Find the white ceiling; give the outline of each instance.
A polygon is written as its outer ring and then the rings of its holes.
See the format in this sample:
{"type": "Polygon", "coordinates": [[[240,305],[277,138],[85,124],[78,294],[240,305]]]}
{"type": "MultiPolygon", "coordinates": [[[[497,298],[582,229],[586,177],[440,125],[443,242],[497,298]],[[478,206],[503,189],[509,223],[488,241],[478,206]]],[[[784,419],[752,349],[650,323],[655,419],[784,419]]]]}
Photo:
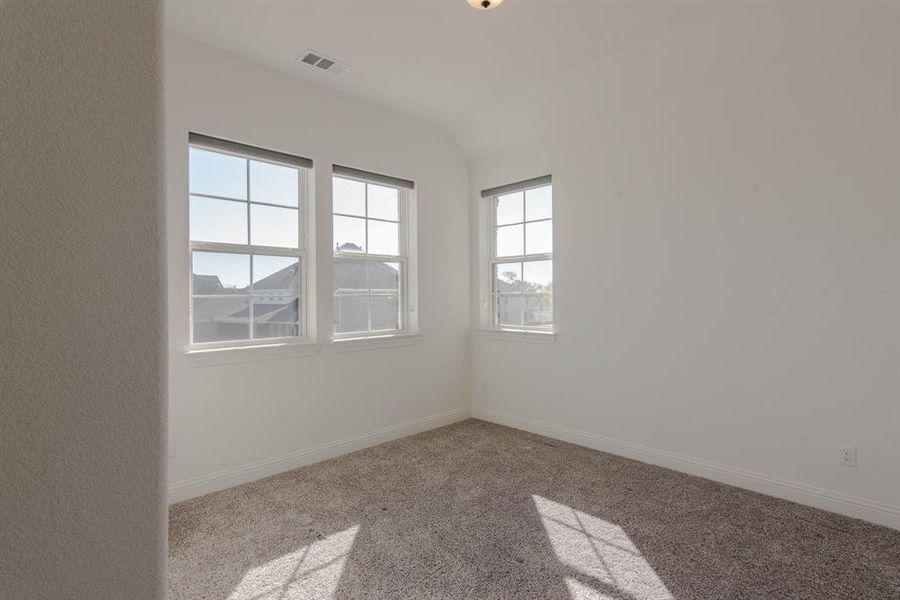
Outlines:
{"type": "Polygon", "coordinates": [[[245,58],[389,108],[450,127],[483,106],[514,101],[516,93],[530,86],[539,86],[569,70],[586,65],[620,49],[636,46],[648,39],[695,18],[719,2],[691,0],[682,2],[638,0],[508,0],[492,11],[475,11],[463,0],[320,0],[213,2],[198,0],[167,0],[166,28],[245,58]],[[338,76],[296,62],[298,56],[308,47],[351,65],[352,69],[338,76]]]}

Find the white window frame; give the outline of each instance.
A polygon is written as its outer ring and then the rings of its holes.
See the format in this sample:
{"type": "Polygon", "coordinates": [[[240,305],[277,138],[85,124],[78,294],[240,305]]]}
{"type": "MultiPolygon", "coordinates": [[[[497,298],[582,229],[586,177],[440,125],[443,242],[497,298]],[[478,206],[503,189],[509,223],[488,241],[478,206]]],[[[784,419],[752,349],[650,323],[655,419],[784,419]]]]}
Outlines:
{"type": "MultiPolygon", "coordinates": [[[[298,248],[289,248],[247,244],[192,241],[188,227],[189,254],[188,261],[189,351],[195,351],[280,345],[300,345],[315,342],[315,320],[310,318],[309,299],[314,296],[309,292],[315,280],[315,266],[311,261],[308,247],[311,197],[312,166],[303,166],[277,158],[280,153],[199,135],[209,141],[190,141],[188,146],[247,159],[247,201],[243,200],[190,192],[190,170],[188,166],[188,187],[186,197],[189,211],[190,196],[196,196],[234,202],[245,202],[248,211],[247,226],[247,238],[249,243],[251,223],[250,212],[251,204],[284,208],[290,207],[262,202],[251,201],[250,188],[250,161],[264,162],[298,169],[298,248]],[[210,342],[194,342],[193,294],[193,251],[201,251],[249,255],[250,269],[249,335],[253,335],[253,255],[285,256],[299,259],[301,274],[299,295],[300,309],[300,335],[210,342]]],[[[284,154],[285,158],[295,158],[299,161],[309,160],[284,154]]]]}
{"type": "MultiPolygon", "coordinates": [[[[332,183],[335,177],[344,179],[398,189],[398,209],[399,255],[395,256],[333,250],[332,265],[341,260],[370,263],[391,262],[400,264],[400,284],[399,288],[400,300],[400,329],[373,330],[339,333],[334,330],[334,316],[332,316],[332,334],[335,341],[375,338],[383,338],[414,335],[418,333],[417,289],[416,224],[416,189],[391,184],[388,177],[372,174],[368,178],[362,170],[353,175],[348,170],[332,173],[332,183]]],[[[335,213],[332,202],[332,219],[336,216],[363,218],[358,215],[335,213]]],[[[368,217],[368,187],[366,187],[366,220],[385,221],[368,217]]],[[[371,328],[371,307],[370,302],[367,309],[369,324],[371,328]]],[[[368,225],[366,231],[366,248],[368,248],[368,225]]],[[[369,291],[367,298],[371,298],[371,281],[369,291]]]]}
{"type": "MultiPolygon", "coordinates": [[[[497,257],[497,233],[496,210],[499,196],[550,186],[552,199],[552,180],[550,176],[544,176],[514,184],[506,185],[483,192],[480,199],[481,249],[480,306],[480,330],[489,333],[535,334],[541,336],[552,334],[555,341],[556,323],[555,284],[553,294],[553,322],[548,326],[543,325],[537,326],[523,324],[519,325],[503,325],[496,322],[498,295],[494,293],[494,270],[498,264],[521,263],[554,260],[553,252],[537,254],[497,257]]],[[[523,220],[523,251],[526,246],[525,233],[526,228],[523,220]]],[[[550,220],[552,223],[555,219],[555,210],[550,218],[537,221],[550,220]]]]}

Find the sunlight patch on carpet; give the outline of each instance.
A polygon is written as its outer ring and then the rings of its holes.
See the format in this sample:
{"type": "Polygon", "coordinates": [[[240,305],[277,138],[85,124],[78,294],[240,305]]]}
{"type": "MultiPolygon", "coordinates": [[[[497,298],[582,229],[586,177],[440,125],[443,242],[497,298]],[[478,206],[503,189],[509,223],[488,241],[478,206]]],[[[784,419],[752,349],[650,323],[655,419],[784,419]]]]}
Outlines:
{"type": "Polygon", "coordinates": [[[358,525],[331,535],[297,550],[281,556],[248,571],[233,592],[229,595],[228,600],[299,600],[332,598],[335,593],[347,559],[359,529],[358,525]]]}
{"type": "Polygon", "coordinates": [[[559,561],[579,573],[578,577],[567,578],[566,582],[571,596],[578,599],[600,599],[626,597],[659,600],[669,600],[673,598],[654,570],[628,536],[620,527],[604,520],[534,494],[533,499],[554,552],[559,561]]]}

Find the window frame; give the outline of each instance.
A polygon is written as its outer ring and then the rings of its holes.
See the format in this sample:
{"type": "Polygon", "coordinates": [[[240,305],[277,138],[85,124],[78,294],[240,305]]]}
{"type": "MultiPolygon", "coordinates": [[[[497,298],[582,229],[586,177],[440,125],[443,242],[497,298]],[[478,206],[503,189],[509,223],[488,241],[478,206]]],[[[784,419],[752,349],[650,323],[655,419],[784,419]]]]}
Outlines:
{"type": "MultiPolygon", "coordinates": [[[[516,193],[523,193],[523,253],[527,248],[527,223],[550,221],[551,227],[556,217],[553,209],[553,184],[550,175],[514,184],[506,185],[489,191],[481,198],[483,231],[482,238],[485,250],[482,255],[487,258],[481,261],[483,272],[481,288],[481,301],[482,311],[480,328],[485,331],[543,335],[556,333],[555,288],[550,292],[553,304],[551,325],[524,325],[525,299],[529,293],[523,291],[519,294],[522,298],[523,322],[519,325],[506,325],[498,323],[499,303],[500,293],[495,292],[495,271],[498,265],[509,264],[521,264],[523,271],[522,277],[524,282],[524,265],[529,262],[550,261],[554,263],[553,243],[549,253],[527,254],[497,257],[497,230],[501,225],[497,225],[497,206],[499,197],[516,193]],[[551,217],[532,221],[525,220],[527,215],[525,211],[525,192],[544,187],[551,187],[551,217]]],[[[502,226],[521,224],[510,223],[502,226]]]]}
{"type": "Polygon", "coordinates": [[[190,193],[190,160],[188,156],[187,183],[187,201],[188,223],[190,223],[190,197],[194,196],[229,202],[243,202],[247,207],[247,244],[195,241],[191,237],[189,224],[187,229],[188,251],[188,351],[196,351],[280,345],[301,345],[315,342],[314,323],[310,318],[309,303],[311,283],[315,281],[315,265],[311,264],[309,246],[309,230],[311,195],[311,183],[314,179],[311,165],[300,164],[308,159],[205,136],[199,136],[200,140],[190,139],[187,149],[194,148],[237,157],[246,160],[247,200],[207,194],[190,193]],[[249,282],[248,335],[253,336],[253,256],[258,255],[296,258],[299,262],[301,274],[298,295],[300,305],[299,316],[300,335],[203,342],[194,342],[194,298],[222,298],[222,295],[194,295],[193,257],[195,251],[246,255],[249,259],[249,282]],[[279,208],[293,208],[289,206],[252,201],[250,191],[250,161],[260,162],[298,169],[298,248],[291,248],[251,244],[251,206],[255,205],[279,208]]]}
{"type": "MultiPolygon", "coordinates": [[[[368,287],[365,294],[357,294],[367,298],[367,316],[369,328],[365,331],[339,332],[335,331],[335,315],[332,313],[332,338],[335,342],[372,338],[390,338],[417,334],[418,328],[416,305],[417,295],[415,218],[416,214],[416,200],[415,187],[410,188],[390,183],[389,179],[373,173],[368,178],[364,171],[346,169],[332,173],[332,190],[335,178],[361,182],[366,184],[366,217],[335,212],[332,192],[331,205],[332,236],[334,231],[334,217],[339,216],[363,219],[366,223],[366,252],[353,252],[339,251],[335,246],[332,252],[332,274],[337,261],[365,262],[368,270],[373,263],[391,262],[399,264],[399,329],[371,330],[371,271],[367,273],[368,287]],[[397,189],[398,193],[398,255],[372,254],[368,252],[368,221],[394,222],[368,216],[368,184],[397,189]]],[[[336,296],[332,281],[332,303],[336,296]]]]}

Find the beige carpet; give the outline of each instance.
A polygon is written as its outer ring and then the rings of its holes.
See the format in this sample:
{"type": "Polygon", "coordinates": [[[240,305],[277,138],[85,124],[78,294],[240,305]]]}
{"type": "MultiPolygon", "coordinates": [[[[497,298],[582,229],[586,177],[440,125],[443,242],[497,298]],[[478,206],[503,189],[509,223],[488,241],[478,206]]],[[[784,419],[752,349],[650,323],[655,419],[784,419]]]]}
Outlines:
{"type": "Polygon", "coordinates": [[[494,598],[665,599],[724,598],[900,599],[900,532],[621,458],[483,422],[470,420],[173,506],[170,513],[170,591],[172,599],[289,600],[304,598],[494,598]]]}

